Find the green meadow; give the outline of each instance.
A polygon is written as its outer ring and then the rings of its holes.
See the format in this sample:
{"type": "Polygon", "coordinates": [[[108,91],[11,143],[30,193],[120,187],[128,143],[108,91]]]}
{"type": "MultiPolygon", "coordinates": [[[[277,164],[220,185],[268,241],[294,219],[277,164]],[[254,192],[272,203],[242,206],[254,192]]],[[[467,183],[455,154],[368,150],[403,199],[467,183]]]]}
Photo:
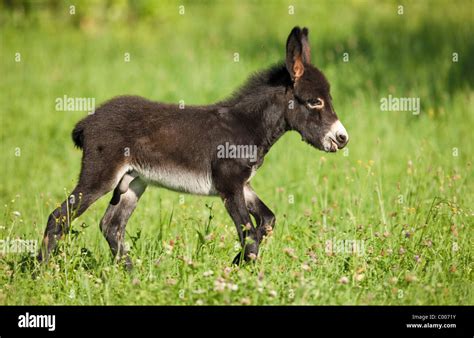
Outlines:
{"type": "Polygon", "coordinates": [[[265,305],[299,304],[320,305],[357,304],[410,305],[473,304],[473,203],[474,51],[472,1],[405,1],[402,8],[397,1],[335,1],[165,1],[161,2],[141,1],[77,2],[74,8],[60,1],[21,1],[15,5],[0,4],[0,305],[88,304],[265,305]],[[271,150],[252,182],[255,190],[276,215],[277,223],[272,235],[264,239],[257,261],[235,267],[231,263],[239,248],[235,227],[219,198],[190,196],[149,186],[127,226],[127,240],[135,267],[130,274],[114,262],[98,225],[112,194],[103,197],[76,220],[49,264],[38,266],[29,250],[40,243],[49,213],[66,198],[77,182],[82,152],[72,145],[71,130],[88,111],[57,111],[57,98],[70,97],[95,98],[96,105],[116,95],[131,94],[169,103],[206,104],[224,99],[245,82],[251,74],[284,60],[286,38],[294,25],[308,26],[313,62],[330,80],[333,104],[351,139],[347,147],[334,154],[323,153],[304,143],[296,132],[287,133],[271,150]],[[390,98],[414,98],[420,109],[384,109],[381,102],[390,98]]]}

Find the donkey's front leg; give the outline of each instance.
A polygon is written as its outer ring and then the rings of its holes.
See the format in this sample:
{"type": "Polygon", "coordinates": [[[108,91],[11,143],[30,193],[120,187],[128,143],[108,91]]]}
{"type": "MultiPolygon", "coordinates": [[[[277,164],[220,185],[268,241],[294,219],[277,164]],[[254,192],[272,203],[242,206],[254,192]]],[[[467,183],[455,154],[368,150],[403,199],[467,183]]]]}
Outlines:
{"type": "Polygon", "coordinates": [[[252,223],[249,212],[246,206],[242,187],[232,192],[223,196],[224,204],[236,227],[243,250],[243,251],[236,256],[233,261],[234,264],[240,264],[242,254],[243,254],[245,261],[253,260],[257,257],[258,251],[258,244],[259,244],[257,231],[252,223]]]}
{"type": "Polygon", "coordinates": [[[264,236],[269,235],[272,231],[274,227],[276,219],[274,214],[259,198],[248,182],[244,187],[244,196],[246,205],[251,215],[255,218],[257,226],[257,235],[259,243],[260,243],[264,236]]]}

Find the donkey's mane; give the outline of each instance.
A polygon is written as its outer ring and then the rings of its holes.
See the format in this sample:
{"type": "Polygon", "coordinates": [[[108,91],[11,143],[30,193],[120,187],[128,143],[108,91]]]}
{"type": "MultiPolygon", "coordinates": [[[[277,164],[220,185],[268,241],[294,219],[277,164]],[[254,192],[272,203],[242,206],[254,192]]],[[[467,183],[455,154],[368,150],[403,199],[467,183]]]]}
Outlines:
{"type": "Polygon", "coordinates": [[[241,107],[246,105],[252,111],[256,110],[260,105],[265,103],[272,98],[271,94],[286,87],[291,84],[290,76],[284,63],[279,63],[265,70],[255,73],[238,89],[226,99],[218,103],[217,105],[225,107],[237,106],[241,107]]]}

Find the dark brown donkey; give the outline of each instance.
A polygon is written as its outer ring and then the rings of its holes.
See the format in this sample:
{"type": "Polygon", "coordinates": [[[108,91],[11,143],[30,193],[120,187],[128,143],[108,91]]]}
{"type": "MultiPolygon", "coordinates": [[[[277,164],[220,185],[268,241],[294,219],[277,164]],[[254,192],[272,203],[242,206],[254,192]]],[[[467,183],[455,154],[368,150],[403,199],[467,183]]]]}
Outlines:
{"type": "Polygon", "coordinates": [[[38,259],[44,262],[56,245],[57,239],[69,230],[72,219],[79,216],[100,197],[113,190],[113,197],[100,223],[100,227],[115,257],[124,259],[127,266],[132,266],[123,244],[126,224],[148,184],[153,184],[177,191],[195,194],[220,196],[236,227],[243,250],[233,261],[239,264],[242,256],[246,261],[257,258],[260,241],[275,225],[275,215],[258,197],[251,187],[250,181],[271,147],[286,131],[296,130],[306,142],[323,151],[334,152],[348,144],[348,135],[333,109],[329,84],[322,72],[311,64],[307,28],[294,27],[286,42],[286,62],[253,76],[248,83],[229,99],[209,106],[180,106],[155,102],[140,97],[126,96],[112,99],[77,124],[72,133],[73,142],[83,150],[82,167],[78,183],[69,198],[49,216],[42,246],[38,259]],[[255,227],[250,215],[255,218],[255,227]]]}

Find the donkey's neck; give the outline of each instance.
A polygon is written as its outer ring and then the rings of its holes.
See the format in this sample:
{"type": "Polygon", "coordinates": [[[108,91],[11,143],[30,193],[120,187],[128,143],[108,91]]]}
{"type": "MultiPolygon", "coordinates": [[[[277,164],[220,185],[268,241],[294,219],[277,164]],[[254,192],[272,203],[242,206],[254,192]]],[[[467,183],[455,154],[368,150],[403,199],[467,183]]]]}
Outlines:
{"type": "Polygon", "coordinates": [[[230,113],[234,115],[245,124],[254,136],[253,142],[256,142],[261,156],[265,155],[274,143],[288,130],[285,118],[285,112],[288,106],[287,91],[291,83],[289,75],[284,65],[278,65],[255,75],[248,80],[247,83],[228,100],[217,105],[228,108],[230,113]]]}
{"type": "Polygon", "coordinates": [[[255,123],[256,128],[254,129],[256,133],[257,139],[263,155],[267,153],[269,150],[287,130],[287,126],[284,113],[287,105],[286,101],[284,99],[284,91],[279,95],[275,95],[272,102],[266,105],[259,113],[259,117],[255,123]]]}

